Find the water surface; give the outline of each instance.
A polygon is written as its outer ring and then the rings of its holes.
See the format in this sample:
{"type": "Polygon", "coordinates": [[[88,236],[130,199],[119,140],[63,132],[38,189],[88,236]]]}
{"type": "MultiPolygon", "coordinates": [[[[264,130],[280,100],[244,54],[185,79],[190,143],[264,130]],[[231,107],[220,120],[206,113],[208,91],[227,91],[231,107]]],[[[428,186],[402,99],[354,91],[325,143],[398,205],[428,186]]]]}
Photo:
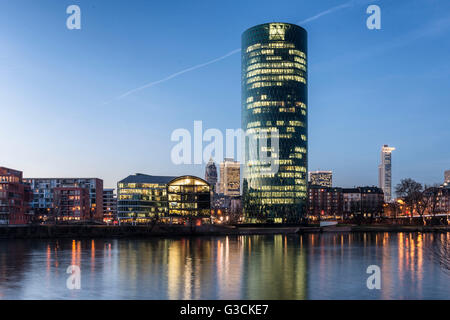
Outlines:
{"type": "Polygon", "coordinates": [[[450,299],[450,234],[392,233],[326,233],[302,235],[242,236],[130,239],[62,240],[0,240],[0,299],[450,299]],[[81,272],[81,290],[68,290],[66,283],[69,276],[66,272],[69,265],[79,265],[81,272]],[[378,265],[381,270],[381,290],[368,290],[366,282],[369,276],[366,272],[369,265],[378,265]]]}

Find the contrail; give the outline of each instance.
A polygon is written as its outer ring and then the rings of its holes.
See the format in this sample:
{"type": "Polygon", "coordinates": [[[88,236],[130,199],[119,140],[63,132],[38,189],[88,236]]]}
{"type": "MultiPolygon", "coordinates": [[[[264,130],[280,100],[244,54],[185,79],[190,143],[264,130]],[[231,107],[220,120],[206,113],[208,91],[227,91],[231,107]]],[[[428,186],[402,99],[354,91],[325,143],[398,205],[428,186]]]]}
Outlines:
{"type": "MultiPolygon", "coordinates": [[[[207,62],[203,63],[190,67],[178,72],[172,74],[162,79],[155,81],[149,83],[140,87],[130,90],[112,100],[121,99],[130,95],[134,93],[161,83],[162,83],[179,76],[185,73],[198,69],[217,62],[222,60],[241,51],[241,48],[230,51],[229,53],[228,53],[220,57],[214,59],[207,62]]],[[[108,104],[110,102],[108,102],[104,104],[108,104]]]]}
{"type": "Polygon", "coordinates": [[[379,1],[380,0],[373,0],[367,1],[369,0],[362,1],[352,0],[343,4],[333,7],[315,15],[306,19],[302,21],[298,22],[298,24],[304,24],[315,20],[325,15],[327,15],[339,10],[351,7],[355,5],[361,5],[369,3],[371,3],[379,1]]]}
{"type": "Polygon", "coordinates": [[[315,20],[325,15],[327,15],[336,11],[352,6],[353,1],[350,1],[348,2],[338,6],[333,7],[320,13],[306,19],[302,21],[298,22],[298,24],[304,24],[315,20]]]}
{"type": "Polygon", "coordinates": [[[329,9],[315,15],[304,20],[299,22],[298,24],[304,24],[315,20],[320,18],[321,17],[339,10],[347,8],[352,6],[354,2],[355,1],[350,1],[345,3],[329,9]]]}
{"type": "MultiPolygon", "coordinates": [[[[110,102],[124,98],[134,93],[153,86],[167,81],[183,74],[206,66],[215,63],[224,59],[241,51],[240,48],[231,51],[223,56],[216,58],[207,62],[196,65],[183,70],[172,74],[162,79],[155,81],[149,83],[137,88],[130,90],[115,98],[109,101],[104,103],[104,105],[109,104],[110,102]]],[[[304,24],[315,20],[325,15],[327,15],[339,10],[353,6],[357,1],[353,0],[340,5],[331,8],[313,16],[301,21],[297,24],[304,24]]],[[[372,2],[379,1],[377,0],[372,0],[372,2]]]]}

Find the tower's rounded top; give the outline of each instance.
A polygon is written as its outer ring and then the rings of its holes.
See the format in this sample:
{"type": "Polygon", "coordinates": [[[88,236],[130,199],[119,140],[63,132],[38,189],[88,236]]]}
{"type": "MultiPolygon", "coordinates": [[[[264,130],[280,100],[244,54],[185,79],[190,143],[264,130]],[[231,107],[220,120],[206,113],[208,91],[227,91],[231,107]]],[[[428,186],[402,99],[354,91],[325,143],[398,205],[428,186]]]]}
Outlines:
{"type": "Polygon", "coordinates": [[[306,33],[307,33],[306,29],[298,25],[292,23],[280,22],[267,22],[269,23],[264,23],[253,26],[245,30],[243,33],[246,33],[254,29],[258,29],[266,27],[269,27],[270,29],[270,25],[284,25],[299,29],[306,33]]]}

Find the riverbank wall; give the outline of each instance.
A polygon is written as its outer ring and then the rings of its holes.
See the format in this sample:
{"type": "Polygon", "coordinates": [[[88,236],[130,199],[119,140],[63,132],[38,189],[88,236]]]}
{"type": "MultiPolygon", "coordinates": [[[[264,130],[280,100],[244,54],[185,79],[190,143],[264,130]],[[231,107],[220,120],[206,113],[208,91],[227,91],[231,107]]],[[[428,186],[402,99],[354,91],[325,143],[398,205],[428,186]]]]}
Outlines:
{"type": "Polygon", "coordinates": [[[4,226],[0,227],[0,239],[31,239],[86,238],[128,238],[151,237],[188,236],[213,236],[236,235],[263,235],[286,234],[296,234],[338,232],[450,232],[449,226],[414,226],[392,225],[350,225],[327,227],[283,226],[264,227],[247,225],[243,227],[239,226],[213,225],[192,226],[176,225],[132,226],[65,225],[38,225],[36,226],[4,226]]]}

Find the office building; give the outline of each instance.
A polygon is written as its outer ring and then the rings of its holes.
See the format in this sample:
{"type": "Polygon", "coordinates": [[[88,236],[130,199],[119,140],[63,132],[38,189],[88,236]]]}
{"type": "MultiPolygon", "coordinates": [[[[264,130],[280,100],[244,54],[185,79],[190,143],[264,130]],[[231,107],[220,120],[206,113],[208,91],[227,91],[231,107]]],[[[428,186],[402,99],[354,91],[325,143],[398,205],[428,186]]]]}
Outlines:
{"type": "Polygon", "coordinates": [[[450,170],[446,170],[444,174],[444,184],[449,185],[450,185],[450,170]]]}
{"type": "Polygon", "coordinates": [[[249,222],[298,222],[305,213],[307,204],[307,104],[307,32],[301,26],[285,23],[267,23],[252,27],[244,32],[242,38],[242,128],[245,132],[245,159],[243,179],[243,200],[245,219],[249,222]],[[273,140],[275,144],[278,138],[278,146],[271,145],[273,140]]]}
{"type": "Polygon", "coordinates": [[[35,214],[45,220],[54,217],[56,207],[54,201],[54,192],[55,188],[69,188],[73,187],[86,189],[89,196],[89,215],[84,215],[83,218],[93,221],[102,221],[103,217],[103,180],[96,178],[27,178],[23,180],[30,184],[33,194],[33,199],[31,203],[31,207],[35,214]]]}
{"type": "Polygon", "coordinates": [[[118,182],[117,192],[118,204],[118,215],[119,223],[147,223],[167,217],[168,215],[167,184],[175,178],[171,176],[155,176],[138,173],[126,178],[118,182]]]}
{"type": "Polygon", "coordinates": [[[217,170],[216,166],[212,158],[211,158],[207,164],[206,166],[205,173],[205,180],[210,184],[213,189],[214,192],[216,192],[216,185],[218,181],[218,177],[217,170]]]}
{"type": "Polygon", "coordinates": [[[384,194],[384,198],[385,202],[390,202],[392,197],[392,153],[395,149],[394,147],[390,147],[387,145],[383,145],[381,152],[381,163],[379,166],[379,187],[383,190],[384,194]]]}
{"type": "Polygon", "coordinates": [[[23,181],[23,173],[20,171],[3,167],[0,167],[0,225],[14,225],[27,224],[31,222],[30,202],[32,195],[31,190],[29,185],[23,181]]]}
{"type": "Polygon", "coordinates": [[[315,171],[313,172],[309,172],[309,182],[311,186],[319,186],[332,188],[332,171],[315,171]]]}
{"type": "Polygon", "coordinates": [[[192,176],[183,176],[179,177],[165,176],[156,176],[141,174],[130,175],[130,176],[118,182],[118,215],[119,223],[144,224],[157,222],[170,223],[185,223],[189,222],[204,223],[209,219],[211,212],[211,187],[208,182],[200,178],[192,176]]]}
{"type": "Polygon", "coordinates": [[[183,176],[175,178],[167,184],[168,205],[168,215],[171,223],[182,223],[195,221],[196,224],[206,223],[210,222],[211,212],[211,187],[208,182],[200,178],[193,176],[183,176]]]}
{"type": "Polygon", "coordinates": [[[118,220],[117,219],[117,198],[114,192],[116,190],[113,188],[108,188],[103,190],[103,222],[109,224],[113,223],[118,220]]]}
{"type": "Polygon", "coordinates": [[[223,162],[220,165],[220,175],[219,188],[216,192],[224,194],[226,196],[240,196],[240,163],[229,158],[225,158],[223,162]]]}

